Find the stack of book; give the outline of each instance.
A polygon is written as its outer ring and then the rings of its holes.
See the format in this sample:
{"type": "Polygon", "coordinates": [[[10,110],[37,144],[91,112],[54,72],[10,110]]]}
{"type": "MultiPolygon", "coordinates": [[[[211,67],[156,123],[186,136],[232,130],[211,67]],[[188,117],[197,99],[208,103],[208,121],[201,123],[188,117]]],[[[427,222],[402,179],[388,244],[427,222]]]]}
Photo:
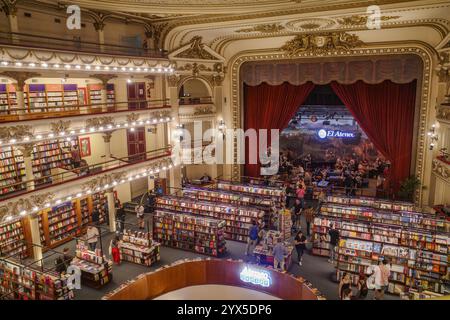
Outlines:
{"type": "Polygon", "coordinates": [[[131,230],[125,229],[121,239],[119,247],[122,261],[127,261],[147,266],[150,266],[160,260],[160,244],[157,242],[152,240],[152,235],[148,232],[133,231],[131,230]]]}

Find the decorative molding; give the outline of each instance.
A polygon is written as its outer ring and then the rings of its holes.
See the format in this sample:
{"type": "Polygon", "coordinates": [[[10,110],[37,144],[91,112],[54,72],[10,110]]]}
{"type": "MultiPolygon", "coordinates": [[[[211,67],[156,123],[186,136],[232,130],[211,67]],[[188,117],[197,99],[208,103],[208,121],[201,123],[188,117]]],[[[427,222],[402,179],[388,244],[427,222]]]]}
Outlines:
{"type": "Polygon", "coordinates": [[[312,55],[321,56],[333,50],[342,49],[347,50],[362,46],[364,43],[360,40],[358,36],[344,32],[324,32],[326,33],[308,34],[297,35],[294,39],[286,42],[280,49],[285,52],[290,56],[294,56],[300,53],[308,53],[312,55]]]}
{"type": "Polygon", "coordinates": [[[21,197],[17,200],[8,202],[4,205],[0,206],[0,220],[5,218],[8,216],[13,217],[18,215],[21,211],[25,211],[30,212],[34,207],[40,208],[44,207],[46,203],[50,203],[50,202],[56,195],[52,193],[43,193],[43,194],[28,196],[30,197],[21,197]]]}
{"type": "Polygon", "coordinates": [[[450,95],[446,95],[444,102],[441,103],[437,108],[436,116],[437,120],[441,121],[450,122],[450,95]]]}
{"type": "Polygon", "coordinates": [[[86,120],[85,125],[87,127],[95,127],[111,125],[115,125],[115,122],[113,117],[109,116],[102,116],[104,117],[91,118],[86,120]]]}
{"type": "Polygon", "coordinates": [[[267,33],[274,33],[285,30],[285,26],[282,25],[278,23],[274,23],[272,24],[260,24],[252,27],[235,30],[236,33],[250,33],[254,32],[267,33]]]}
{"type": "Polygon", "coordinates": [[[26,137],[31,137],[33,134],[33,127],[30,125],[16,125],[18,126],[0,127],[0,140],[6,141],[7,140],[21,140],[26,137]]]}
{"type": "MultiPolygon", "coordinates": [[[[340,18],[341,19],[337,19],[337,21],[340,25],[347,26],[355,26],[366,25],[368,20],[369,16],[365,15],[352,15],[352,16],[340,18]]],[[[400,16],[381,16],[379,20],[384,21],[395,20],[400,18],[400,16]]]]}
{"type": "Polygon", "coordinates": [[[447,164],[443,162],[438,159],[434,159],[432,162],[432,172],[438,176],[443,179],[448,183],[450,184],[450,165],[447,164]]]}
{"type": "Polygon", "coordinates": [[[70,127],[71,122],[70,120],[66,121],[60,120],[59,121],[50,123],[51,129],[52,132],[56,134],[60,133],[61,132],[66,132],[70,127]]]}
{"type": "Polygon", "coordinates": [[[178,67],[178,71],[192,71],[192,73],[194,76],[198,76],[201,70],[202,71],[207,71],[211,72],[213,70],[209,67],[207,67],[203,64],[197,64],[196,62],[192,64],[189,63],[183,66],[178,67]]]}
{"type": "Polygon", "coordinates": [[[181,76],[178,74],[172,74],[167,77],[167,80],[169,87],[177,87],[180,80],[181,80],[181,76]]]}
{"type": "Polygon", "coordinates": [[[26,80],[35,77],[39,77],[42,75],[41,74],[33,72],[15,71],[5,71],[0,74],[2,75],[11,78],[17,81],[16,88],[19,91],[23,91],[23,88],[26,80]]]}
{"type": "Polygon", "coordinates": [[[120,172],[115,172],[96,177],[86,182],[81,185],[81,190],[85,191],[86,190],[90,190],[93,192],[97,191],[104,188],[105,185],[112,185],[114,181],[118,182],[119,181],[125,177],[126,177],[127,173],[126,171],[122,171],[120,172]]]}
{"type": "Polygon", "coordinates": [[[117,75],[111,74],[92,74],[94,75],[90,75],[90,77],[95,78],[101,80],[104,87],[107,85],[108,81],[110,81],[112,79],[117,78],[117,75]]]}
{"type": "MultiPolygon", "coordinates": [[[[383,55],[413,54],[418,56],[423,61],[423,76],[420,80],[422,85],[420,89],[420,107],[418,112],[419,126],[417,133],[415,175],[421,180],[423,180],[424,172],[424,159],[427,152],[425,141],[427,122],[427,112],[430,101],[432,53],[427,47],[420,45],[398,44],[384,47],[370,47],[362,49],[336,50],[332,50],[327,53],[327,58],[360,56],[383,55]]],[[[232,60],[230,65],[231,75],[231,108],[232,124],[234,129],[241,128],[241,115],[242,111],[241,88],[239,77],[239,73],[242,65],[248,61],[276,61],[289,59],[310,58],[310,55],[304,52],[300,52],[294,56],[284,53],[277,52],[273,51],[263,51],[256,53],[247,53],[237,56],[232,60]]],[[[233,142],[234,146],[233,155],[232,175],[234,179],[238,179],[241,175],[242,166],[238,162],[237,138],[235,137],[233,142]]],[[[423,191],[420,187],[416,194],[415,202],[418,206],[422,204],[423,191]]],[[[326,59],[321,56],[320,59],[326,59]]]]}
{"type": "Polygon", "coordinates": [[[198,115],[207,115],[214,114],[214,111],[212,107],[211,106],[207,106],[205,107],[196,107],[194,111],[193,115],[197,116],[198,115]]]}
{"type": "Polygon", "coordinates": [[[131,113],[131,114],[126,115],[127,122],[134,122],[139,120],[140,115],[135,113],[131,113]]]}
{"type": "Polygon", "coordinates": [[[186,58],[193,59],[214,60],[219,60],[218,58],[214,56],[209,52],[205,49],[205,44],[202,43],[202,37],[200,36],[194,36],[189,43],[189,47],[187,49],[180,52],[175,55],[175,58],[186,58]]]}
{"type": "Polygon", "coordinates": [[[22,151],[23,157],[27,158],[31,157],[33,152],[34,146],[34,144],[30,143],[26,143],[28,144],[23,144],[17,147],[22,151]]]}

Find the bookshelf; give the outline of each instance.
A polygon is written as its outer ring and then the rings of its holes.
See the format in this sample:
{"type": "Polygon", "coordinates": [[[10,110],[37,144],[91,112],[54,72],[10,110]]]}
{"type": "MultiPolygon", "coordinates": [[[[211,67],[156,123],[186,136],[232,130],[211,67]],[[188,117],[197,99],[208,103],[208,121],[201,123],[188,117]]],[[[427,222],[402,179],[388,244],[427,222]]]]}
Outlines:
{"type": "Polygon", "coordinates": [[[91,214],[92,210],[90,209],[89,202],[89,198],[83,198],[79,200],[79,205],[81,216],[81,226],[84,227],[88,225],[92,220],[91,218],[91,214]]]}
{"type": "Polygon", "coordinates": [[[10,113],[15,109],[17,108],[17,98],[15,88],[12,84],[0,84],[0,112],[4,114],[5,113],[9,114],[10,113]]]}
{"type": "Polygon", "coordinates": [[[25,86],[24,97],[25,105],[30,112],[50,112],[61,111],[72,106],[78,105],[78,93],[76,84],[30,84],[25,86]]]}
{"type": "Polygon", "coordinates": [[[278,229],[280,233],[280,239],[281,237],[283,241],[285,241],[291,238],[292,222],[291,215],[291,211],[288,209],[282,209],[279,211],[278,220],[278,229]]]}
{"type": "Polygon", "coordinates": [[[100,84],[90,84],[88,85],[89,99],[89,103],[92,104],[98,104],[102,103],[102,94],[101,89],[102,91],[102,85],[100,84]]]}
{"type": "MultiPolygon", "coordinates": [[[[102,209],[107,201],[106,193],[103,191],[100,192],[92,194],[92,208],[91,212],[92,214],[92,210],[99,204],[102,209]]],[[[99,217],[99,223],[103,223],[106,221],[105,212],[104,210],[101,210],[99,217]]]]}
{"type": "Polygon", "coordinates": [[[70,110],[70,107],[79,105],[78,96],[78,89],[76,84],[64,84],[63,87],[63,105],[65,109],[69,108],[70,110]]]}
{"type": "Polygon", "coordinates": [[[218,256],[226,251],[226,242],[224,238],[224,231],[225,221],[221,220],[201,217],[157,209],[153,218],[153,238],[163,245],[185,250],[213,256],[218,256]]]}
{"type": "Polygon", "coordinates": [[[147,232],[133,231],[126,228],[119,244],[121,261],[126,261],[142,265],[150,266],[160,260],[160,244],[152,239],[151,233],[147,232]]]}
{"type": "Polygon", "coordinates": [[[99,249],[95,251],[90,251],[86,242],[78,239],[76,246],[76,257],[71,261],[71,265],[77,266],[81,271],[81,280],[83,285],[97,289],[101,288],[112,280],[112,261],[106,260],[99,249]]]}
{"type": "Polygon", "coordinates": [[[271,198],[275,203],[277,207],[282,207],[282,205],[285,201],[285,195],[284,188],[280,187],[269,187],[257,185],[249,184],[237,184],[229,181],[219,180],[217,183],[217,189],[222,190],[238,192],[242,195],[263,196],[267,199],[267,198],[271,198]]]}
{"type": "Polygon", "coordinates": [[[47,107],[48,106],[47,95],[46,91],[45,84],[31,84],[25,86],[24,95],[24,99],[25,105],[28,110],[32,112],[45,112],[49,111],[47,107]]]}
{"type": "Polygon", "coordinates": [[[38,222],[40,231],[40,235],[41,245],[45,247],[46,245],[47,247],[47,240],[44,229],[44,221],[43,214],[41,211],[38,215],[38,222]]]}
{"type": "Polygon", "coordinates": [[[0,224],[0,256],[20,256],[21,258],[25,258],[29,256],[26,243],[24,228],[22,220],[17,220],[9,222],[0,224]]]}
{"type": "Polygon", "coordinates": [[[115,99],[115,88],[114,84],[106,84],[107,96],[107,107],[114,107],[115,99]]]}
{"type": "Polygon", "coordinates": [[[47,215],[47,225],[49,237],[49,246],[52,247],[68,241],[72,239],[75,236],[79,234],[79,221],[77,213],[74,206],[73,202],[66,202],[54,207],[46,213],[47,215]]]}
{"type": "Polygon", "coordinates": [[[330,203],[321,207],[321,212],[315,217],[313,227],[313,254],[325,256],[329,256],[329,245],[326,238],[331,221],[339,231],[341,236],[337,252],[337,278],[341,277],[343,272],[348,272],[351,276],[353,282],[357,283],[360,271],[370,275],[372,266],[376,264],[385,257],[390,259],[392,263],[392,268],[388,292],[395,293],[407,292],[411,288],[421,288],[438,293],[443,293],[445,280],[448,270],[449,249],[450,239],[445,230],[448,221],[435,219],[429,215],[416,212],[393,212],[365,207],[359,207],[330,203]]]}
{"type": "Polygon", "coordinates": [[[327,202],[330,203],[341,204],[346,205],[357,206],[370,207],[378,209],[394,211],[415,211],[416,207],[412,203],[392,201],[367,197],[349,197],[332,195],[327,197],[327,202]]]}
{"type": "Polygon", "coordinates": [[[35,181],[35,185],[40,185],[47,184],[52,182],[51,173],[51,169],[62,167],[71,168],[71,156],[70,149],[73,145],[78,144],[78,139],[75,139],[71,142],[64,140],[50,140],[37,144],[33,147],[32,160],[33,172],[36,179],[35,181]]]}
{"type": "Polygon", "coordinates": [[[73,291],[67,287],[67,276],[61,276],[53,272],[42,272],[22,265],[12,260],[5,259],[0,261],[0,279],[3,279],[0,283],[0,293],[5,299],[16,300],[71,300],[74,296],[73,291]]]}
{"type": "Polygon", "coordinates": [[[287,250],[287,254],[284,256],[285,270],[288,270],[291,264],[292,260],[292,252],[294,247],[291,241],[285,241],[289,239],[284,238],[283,234],[277,231],[269,230],[265,236],[262,240],[260,244],[256,245],[253,252],[256,257],[257,264],[274,266],[274,262],[273,249],[277,243],[279,238],[282,240],[287,250]]]}
{"type": "Polygon", "coordinates": [[[252,220],[257,220],[259,223],[264,216],[264,211],[256,208],[237,205],[222,204],[217,202],[197,201],[193,199],[171,196],[156,197],[156,208],[170,210],[183,213],[187,213],[219,219],[225,221],[225,238],[230,240],[243,241],[243,242],[247,241],[248,234],[248,230],[251,224],[252,220]]]}
{"type": "Polygon", "coordinates": [[[22,190],[26,188],[25,184],[19,184],[13,185],[13,184],[22,182],[25,176],[25,166],[22,153],[11,146],[0,148],[0,196],[10,193],[22,190]]]}

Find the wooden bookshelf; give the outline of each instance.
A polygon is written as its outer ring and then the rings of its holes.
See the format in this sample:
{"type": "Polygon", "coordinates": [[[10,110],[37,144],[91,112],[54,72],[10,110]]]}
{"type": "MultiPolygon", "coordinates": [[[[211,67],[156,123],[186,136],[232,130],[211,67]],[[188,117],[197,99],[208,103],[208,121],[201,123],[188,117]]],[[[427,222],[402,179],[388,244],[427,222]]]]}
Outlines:
{"type": "Polygon", "coordinates": [[[29,236],[27,236],[25,231],[24,220],[18,219],[13,221],[7,222],[0,224],[0,255],[5,257],[12,256],[18,257],[25,258],[29,256],[29,246],[26,244],[29,240],[29,236]]]}
{"type": "Polygon", "coordinates": [[[25,184],[19,184],[13,185],[13,184],[22,182],[25,176],[25,166],[23,156],[20,151],[11,146],[5,147],[0,147],[0,195],[3,195],[22,190],[26,188],[25,184]]]}
{"type": "Polygon", "coordinates": [[[359,272],[370,273],[370,268],[384,258],[389,258],[393,264],[388,292],[397,293],[405,292],[420,285],[425,289],[438,293],[442,293],[448,269],[450,236],[445,231],[448,226],[448,221],[436,219],[429,215],[416,212],[394,212],[371,208],[329,203],[321,207],[321,212],[315,217],[313,227],[313,254],[325,256],[329,256],[329,245],[327,237],[330,223],[333,223],[340,233],[340,240],[338,248],[337,277],[341,277],[343,272],[349,272],[354,283],[358,282],[359,272]]]}
{"type": "Polygon", "coordinates": [[[215,202],[199,201],[187,198],[171,196],[162,196],[156,198],[156,207],[160,209],[172,210],[172,211],[184,213],[188,213],[196,215],[225,220],[226,224],[225,229],[225,235],[226,239],[247,242],[248,230],[251,225],[252,219],[261,222],[264,216],[264,211],[256,208],[237,205],[224,204],[215,202]]]}
{"type": "Polygon", "coordinates": [[[107,108],[114,107],[115,101],[116,101],[115,96],[115,85],[113,84],[106,84],[107,96],[107,108]]]}
{"type": "Polygon", "coordinates": [[[0,84],[0,113],[3,114],[10,114],[16,112],[13,110],[17,108],[17,100],[16,91],[14,85],[10,84],[0,84]]]}
{"type": "Polygon", "coordinates": [[[163,245],[185,250],[213,256],[218,256],[226,251],[226,243],[224,237],[224,233],[225,221],[222,220],[200,217],[188,214],[182,214],[158,209],[153,217],[153,238],[163,245]]]}
{"type": "Polygon", "coordinates": [[[102,103],[102,94],[101,89],[102,91],[102,84],[90,84],[86,87],[88,88],[89,98],[89,104],[98,104],[102,103]]]}

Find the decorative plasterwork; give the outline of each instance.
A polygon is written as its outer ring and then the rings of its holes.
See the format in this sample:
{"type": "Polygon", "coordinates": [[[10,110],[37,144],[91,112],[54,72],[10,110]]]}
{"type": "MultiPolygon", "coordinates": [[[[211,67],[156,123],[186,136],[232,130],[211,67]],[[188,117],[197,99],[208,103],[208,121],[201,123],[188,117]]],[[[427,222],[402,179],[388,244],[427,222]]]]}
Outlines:
{"type": "Polygon", "coordinates": [[[4,141],[17,140],[23,140],[23,138],[27,137],[31,137],[33,134],[33,127],[29,125],[16,125],[18,126],[14,126],[0,127],[0,140],[4,141]]]}
{"type": "Polygon", "coordinates": [[[211,106],[208,106],[204,107],[196,107],[193,114],[196,116],[199,115],[205,115],[214,114],[214,111],[212,107],[211,106]]]}
{"type": "Polygon", "coordinates": [[[273,33],[285,30],[285,26],[282,25],[278,23],[274,23],[272,24],[261,24],[247,28],[245,28],[239,29],[234,31],[237,33],[250,33],[254,32],[267,33],[273,33]]]}
{"type": "Polygon", "coordinates": [[[13,79],[17,81],[17,88],[15,88],[19,91],[23,91],[23,88],[26,80],[35,77],[37,77],[42,76],[38,73],[33,72],[17,71],[5,71],[0,74],[0,75],[8,77],[13,79]]]}
{"type": "Polygon", "coordinates": [[[332,27],[337,24],[336,23],[333,19],[325,18],[320,18],[306,19],[302,18],[304,19],[297,19],[286,23],[286,29],[287,29],[294,32],[299,32],[312,30],[327,29],[332,27]]]}
{"type": "MultiPolygon", "coordinates": [[[[352,15],[352,16],[340,18],[341,19],[337,19],[337,21],[340,25],[349,26],[355,26],[366,25],[368,21],[368,16],[366,15],[352,15]]],[[[395,20],[400,18],[400,16],[381,16],[379,20],[384,21],[395,20]]]]}
{"type": "Polygon", "coordinates": [[[135,113],[130,113],[132,114],[128,114],[126,117],[127,121],[130,122],[134,122],[139,120],[140,115],[135,113]]]}
{"type": "Polygon", "coordinates": [[[126,171],[122,171],[120,172],[115,172],[96,177],[86,182],[81,185],[81,190],[90,190],[95,191],[98,187],[98,189],[102,189],[105,185],[112,185],[114,181],[119,181],[125,177],[126,177],[127,173],[126,171]]]}
{"type": "Polygon", "coordinates": [[[179,60],[179,59],[215,61],[215,62],[220,61],[224,62],[226,60],[218,54],[213,50],[202,42],[202,36],[194,36],[189,42],[188,44],[184,45],[178,49],[169,54],[169,59],[179,60]]]}
{"type": "Polygon", "coordinates": [[[206,66],[203,64],[197,64],[196,62],[192,64],[189,63],[179,67],[178,70],[179,71],[192,71],[192,73],[194,76],[198,76],[201,70],[202,71],[207,71],[211,72],[212,70],[211,68],[206,66]]]}
{"type": "Polygon", "coordinates": [[[50,123],[52,133],[58,134],[61,132],[67,132],[67,131],[70,127],[71,122],[70,120],[68,121],[58,120],[60,121],[50,123]]]}
{"type": "Polygon", "coordinates": [[[111,80],[118,77],[114,74],[94,74],[89,76],[92,78],[95,78],[101,80],[104,87],[110,80],[111,80]]]}
{"type": "Polygon", "coordinates": [[[316,56],[319,55],[323,55],[333,50],[342,49],[347,50],[364,45],[357,35],[349,34],[345,32],[333,32],[329,33],[305,34],[297,35],[294,39],[287,42],[280,48],[286,53],[291,56],[306,52],[316,56]]]}
{"type": "Polygon", "coordinates": [[[115,124],[114,118],[110,116],[102,116],[104,117],[91,118],[86,120],[86,127],[95,127],[106,126],[110,125],[114,126],[115,124]]]}
{"type": "Polygon", "coordinates": [[[55,194],[46,192],[48,193],[44,193],[36,195],[32,195],[27,197],[22,196],[18,199],[12,201],[8,201],[8,202],[0,206],[0,220],[2,220],[9,216],[10,217],[17,216],[20,212],[25,211],[30,212],[34,208],[40,208],[44,207],[46,203],[50,203],[55,196],[55,194]]]}
{"type": "Polygon", "coordinates": [[[443,162],[438,159],[434,159],[432,162],[432,171],[438,176],[443,179],[448,183],[450,184],[450,165],[447,164],[443,162]]]}
{"type": "MultiPolygon", "coordinates": [[[[418,46],[400,45],[382,48],[376,47],[362,49],[334,50],[327,51],[327,58],[360,56],[381,55],[414,54],[420,57],[423,62],[423,73],[422,86],[420,94],[420,107],[418,116],[419,120],[419,128],[417,134],[417,150],[415,174],[421,180],[423,180],[424,171],[425,141],[427,122],[427,111],[429,103],[431,80],[431,53],[425,49],[418,46]]],[[[241,111],[242,113],[241,88],[239,74],[242,64],[248,61],[280,60],[297,58],[310,58],[309,54],[305,52],[300,52],[294,56],[283,53],[277,53],[272,51],[260,52],[262,53],[245,54],[235,57],[230,66],[231,74],[232,112],[232,124],[234,129],[241,128],[241,111]]],[[[235,164],[232,165],[232,174],[233,178],[238,179],[241,175],[241,166],[238,162],[238,154],[237,137],[234,140],[233,159],[235,164]]],[[[419,187],[415,200],[417,205],[422,203],[423,190],[419,187]]]]}
{"type": "Polygon", "coordinates": [[[450,95],[447,95],[445,98],[444,102],[440,104],[437,108],[436,118],[440,121],[450,122],[450,95]]]}

